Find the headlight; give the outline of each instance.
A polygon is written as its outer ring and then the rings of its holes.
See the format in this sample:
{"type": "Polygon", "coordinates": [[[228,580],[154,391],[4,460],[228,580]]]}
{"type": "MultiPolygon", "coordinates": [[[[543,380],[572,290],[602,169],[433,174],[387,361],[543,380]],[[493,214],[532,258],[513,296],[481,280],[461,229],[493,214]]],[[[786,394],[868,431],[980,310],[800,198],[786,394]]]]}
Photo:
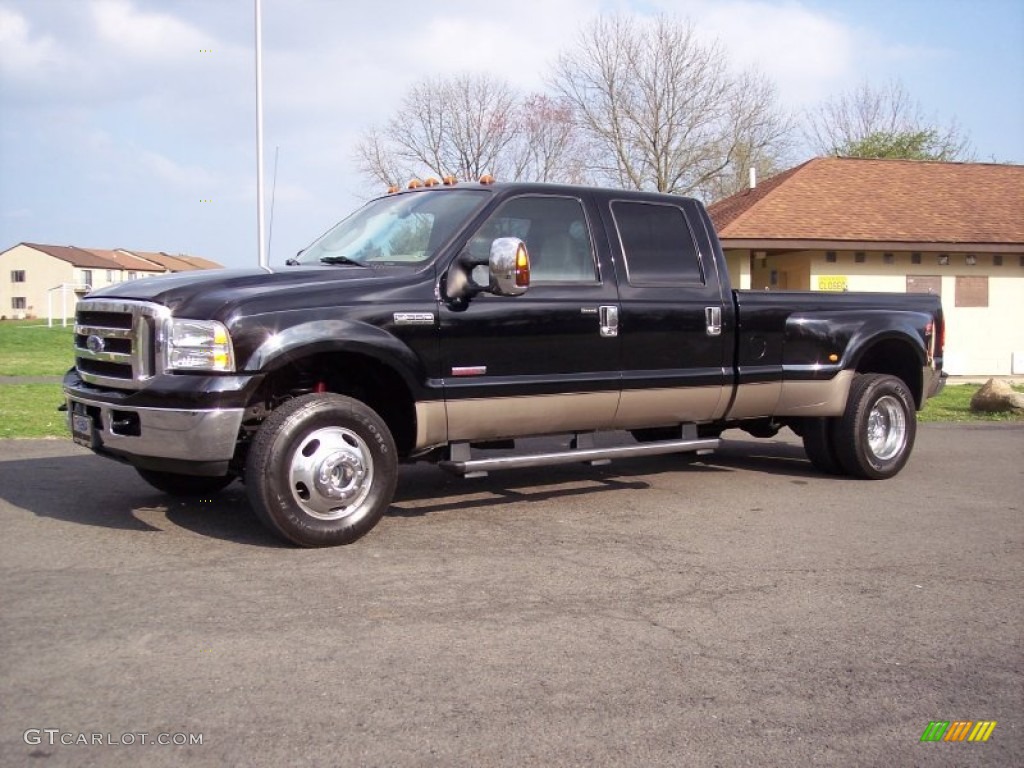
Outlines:
{"type": "Polygon", "coordinates": [[[217,321],[192,320],[173,318],[168,321],[166,329],[165,370],[224,371],[234,371],[235,367],[232,344],[225,326],[217,321]]]}

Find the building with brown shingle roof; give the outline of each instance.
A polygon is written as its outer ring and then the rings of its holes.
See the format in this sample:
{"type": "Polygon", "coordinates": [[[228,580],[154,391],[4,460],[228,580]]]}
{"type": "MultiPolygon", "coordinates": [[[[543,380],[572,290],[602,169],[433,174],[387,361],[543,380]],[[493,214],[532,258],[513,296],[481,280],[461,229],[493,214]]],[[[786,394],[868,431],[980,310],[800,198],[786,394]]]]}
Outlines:
{"type": "Polygon", "coordinates": [[[956,375],[1024,375],[1024,166],[842,158],[816,158],[708,207],[725,251],[734,287],[774,290],[926,291],[941,294],[946,321],[946,369],[956,375]]]}
{"type": "Polygon", "coordinates": [[[220,268],[219,264],[195,257],[182,256],[158,260],[147,258],[150,254],[119,249],[95,249],[22,242],[0,253],[0,318],[21,317],[71,317],[77,300],[92,290],[127,280],[186,270],[220,268]]]}

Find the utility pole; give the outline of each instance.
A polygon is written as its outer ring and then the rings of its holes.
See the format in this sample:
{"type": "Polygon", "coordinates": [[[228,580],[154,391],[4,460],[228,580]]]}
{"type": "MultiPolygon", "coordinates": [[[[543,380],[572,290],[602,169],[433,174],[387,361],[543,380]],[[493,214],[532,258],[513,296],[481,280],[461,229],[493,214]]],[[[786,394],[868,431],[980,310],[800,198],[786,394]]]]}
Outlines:
{"type": "Polygon", "coordinates": [[[261,0],[254,0],[255,12],[255,56],[256,78],[257,144],[257,217],[258,239],[258,263],[260,268],[270,272],[266,250],[264,219],[264,169],[263,146],[263,109],[262,86],[262,36],[261,13],[261,0]]]}

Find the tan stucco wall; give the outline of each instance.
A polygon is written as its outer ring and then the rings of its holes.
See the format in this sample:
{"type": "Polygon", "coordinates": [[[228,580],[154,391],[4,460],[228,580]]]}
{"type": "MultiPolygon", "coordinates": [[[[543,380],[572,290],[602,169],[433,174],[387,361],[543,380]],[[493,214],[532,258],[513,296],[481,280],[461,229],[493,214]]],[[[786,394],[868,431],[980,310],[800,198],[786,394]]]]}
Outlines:
{"type": "MultiPolygon", "coordinates": [[[[48,290],[63,283],[77,283],[80,277],[69,263],[24,245],[18,245],[0,254],[0,316],[12,318],[24,313],[27,317],[47,317],[48,290]],[[26,297],[26,310],[12,310],[12,297],[26,297]],[[15,284],[11,280],[11,271],[20,270],[25,272],[25,282],[15,284]]],[[[61,291],[54,291],[52,299],[54,316],[61,317],[61,291]]],[[[68,316],[73,316],[76,299],[69,290],[66,304],[68,316]]]]}
{"type": "MultiPolygon", "coordinates": [[[[11,318],[23,314],[27,317],[48,318],[51,307],[54,318],[73,317],[78,297],[84,295],[83,287],[87,286],[94,290],[130,279],[130,270],[98,268],[89,269],[73,266],[69,263],[23,244],[19,244],[0,254],[0,316],[11,318]],[[12,297],[26,297],[27,308],[23,310],[13,310],[12,297]],[[25,271],[25,283],[15,283],[11,282],[11,271],[25,271]],[[69,285],[65,291],[48,289],[55,288],[63,284],[69,285]]],[[[136,277],[140,278],[163,274],[164,270],[154,267],[152,272],[136,271],[136,277]]]]}
{"type": "Polygon", "coordinates": [[[751,288],[750,250],[738,250],[725,251],[726,261],[732,287],[736,289],[747,289],[751,288]]]}
{"type": "MultiPolygon", "coordinates": [[[[825,251],[805,251],[752,260],[751,287],[759,290],[770,289],[770,272],[775,269],[780,278],[778,288],[782,288],[782,275],[791,290],[817,290],[819,276],[844,277],[849,291],[905,292],[907,275],[941,276],[943,310],[946,321],[945,369],[952,374],[978,376],[1021,374],[1011,368],[1014,352],[1020,361],[1024,360],[1024,268],[1017,253],[1003,254],[1003,266],[995,266],[993,254],[975,254],[976,264],[968,267],[965,254],[941,251],[921,252],[921,264],[912,264],[911,252],[893,252],[894,264],[884,264],[882,251],[865,251],[865,263],[856,264],[854,251],[838,251],[836,263],[827,263],[825,251]],[[958,276],[988,276],[989,307],[956,307],[956,280],[958,276]],[[940,254],[949,255],[949,264],[940,266],[937,261],[940,254]]],[[[731,252],[738,255],[750,252],[738,250],[731,252]]]]}

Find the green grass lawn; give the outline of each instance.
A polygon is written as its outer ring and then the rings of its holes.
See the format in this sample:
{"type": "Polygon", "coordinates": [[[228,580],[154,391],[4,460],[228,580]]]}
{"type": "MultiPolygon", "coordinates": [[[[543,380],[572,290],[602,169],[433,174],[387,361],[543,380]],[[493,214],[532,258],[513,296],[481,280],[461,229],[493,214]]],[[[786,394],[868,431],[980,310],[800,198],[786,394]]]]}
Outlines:
{"type": "Polygon", "coordinates": [[[0,384],[0,438],[66,437],[70,438],[66,413],[56,411],[63,400],[61,384],[0,384]]]}
{"type": "Polygon", "coordinates": [[[56,323],[49,329],[44,319],[23,321],[0,321],[0,376],[35,376],[60,375],[73,365],[73,328],[71,323],[65,328],[56,323]]]}
{"type": "MultiPolygon", "coordinates": [[[[1024,414],[1014,414],[1010,412],[994,413],[975,413],[970,410],[970,399],[981,386],[974,384],[947,386],[939,396],[928,401],[918,416],[920,422],[1024,422],[1024,414]]],[[[1015,391],[1024,392],[1024,387],[1016,386],[1015,391]]]]}

